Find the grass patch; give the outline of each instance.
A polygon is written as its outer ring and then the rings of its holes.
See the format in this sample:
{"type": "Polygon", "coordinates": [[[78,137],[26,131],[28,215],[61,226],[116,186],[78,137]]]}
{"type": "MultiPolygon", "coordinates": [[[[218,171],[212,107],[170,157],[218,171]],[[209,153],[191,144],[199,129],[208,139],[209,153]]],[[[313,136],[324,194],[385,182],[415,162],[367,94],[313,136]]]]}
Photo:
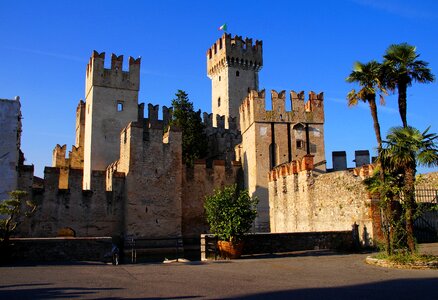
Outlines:
{"type": "Polygon", "coordinates": [[[438,262],[438,256],[431,255],[425,254],[411,254],[407,252],[403,251],[402,251],[389,256],[385,253],[381,252],[374,256],[374,258],[387,260],[389,262],[403,265],[416,264],[426,264],[432,262],[438,262]]]}

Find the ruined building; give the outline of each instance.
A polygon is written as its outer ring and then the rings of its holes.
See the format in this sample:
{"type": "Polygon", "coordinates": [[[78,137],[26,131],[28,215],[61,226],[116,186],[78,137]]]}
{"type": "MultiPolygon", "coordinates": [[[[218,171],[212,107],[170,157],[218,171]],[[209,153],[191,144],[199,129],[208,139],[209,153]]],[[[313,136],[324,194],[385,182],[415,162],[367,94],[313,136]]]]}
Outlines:
{"type": "MultiPolygon", "coordinates": [[[[204,215],[203,203],[206,195],[211,194],[215,188],[238,182],[242,182],[252,195],[259,197],[258,214],[253,231],[272,232],[309,228],[305,226],[293,226],[294,220],[285,220],[282,214],[292,209],[284,203],[294,201],[294,190],[304,193],[311,187],[314,178],[326,172],[324,142],[324,102],[322,93],[309,92],[307,100],[304,92],[270,91],[272,107],[266,107],[266,92],[259,89],[258,74],[263,65],[263,42],[225,34],[207,50],[207,73],[212,81],[212,114],[203,113],[209,147],[207,160],[198,160],[192,169],[182,164],[181,131],[172,127],[163,135],[164,129],[168,126],[172,111],[166,107],[162,107],[162,118],[159,118],[159,107],[150,104],[146,107],[138,102],[141,60],[130,57],[127,71],[123,66],[123,56],[111,55],[111,69],[104,68],[105,54],[94,51],[86,68],[85,102],[80,100],[76,112],[76,142],[67,155],[67,145],[57,145],[53,152],[53,166],[45,168],[44,188],[32,188],[33,174],[31,169],[23,169],[19,183],[20,188],[28,191],[39,204],[38,212],[22,229],[22,235],[39,236],[55,236],[62,228],[70,228],[79,236],[128,236],[148,238],[165,238],[174,237],[195,238],[208,230],[204,215]],[[292,109],[286,111],[286,101],[290,101],[292,109]],[[279,178],[284,179],[284,187],[279,186],[279,178]]],[[[350,214],[345,224],[353,224],[356,218],[350,214]]],[[[325,229],[323,224],[318,229],[325,229]]]]}

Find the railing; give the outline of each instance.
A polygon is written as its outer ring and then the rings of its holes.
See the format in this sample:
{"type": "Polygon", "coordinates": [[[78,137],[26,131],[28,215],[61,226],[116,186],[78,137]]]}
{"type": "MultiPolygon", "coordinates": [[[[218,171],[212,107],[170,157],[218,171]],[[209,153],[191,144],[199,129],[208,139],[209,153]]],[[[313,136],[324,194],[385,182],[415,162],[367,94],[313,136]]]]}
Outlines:
{"type": "Polygon", "coordinates": [[[183,241],[182,237],[177,237],[175,238],[130,238],[125,240],[125,249],[130,250],[131,256],[131,262],[136,264],[137,260],[138,252],[147,253],[171,254],[175,254],[177,259],[183,252],[183,241]]]}
{"type": "Polygon", "coordinates": [[[438,190],[431,188],[422,188],[420,189],[416,189],[415,194],[416,201],[419,206],[418,208],[422,213],[415,219],[414,224],[414,231],[417,242],[421,243],[426,242],[438,242],[438,212],[435,207],[438,203],[438,190]]]}

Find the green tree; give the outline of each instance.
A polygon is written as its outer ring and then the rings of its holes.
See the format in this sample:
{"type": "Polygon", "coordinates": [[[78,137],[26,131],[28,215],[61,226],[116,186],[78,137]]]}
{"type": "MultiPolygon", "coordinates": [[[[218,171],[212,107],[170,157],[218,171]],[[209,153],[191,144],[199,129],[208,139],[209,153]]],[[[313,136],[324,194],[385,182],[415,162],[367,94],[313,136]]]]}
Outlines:
{"type": "Polygon", "coordinates": [[[25,201],[28,192],[16,190],[9,193],[11,198],[12,199],[5,200],[0,203],[0,243],[3,247],[8,245],[10,237],[14,230],[24,221],[24,217],[28,217],[32,215],[36,208],[36,204],[31,201],[25,201]]]}
{"type": "Polygon", "coordinates": [[[384,99],[382,95],[387,93],[381,83],[381,64],[374,60],[367,63],[355,62],[353,70],[347,78],[346,81],[350,83],[358,83],[362,88],[357,92],[354,88],[347,94],[348,106],[353,106],[357,105],[359,101],[363,101],[369,105],[374,126],[374,129],[379,150],[382,146],[382,141],[380,127],[377,110],[376,99],[376,94],[380,92],[380,103],[384,105],[384,99]]]}
{"type": "Polygon", "coordinates": [[[397,88],[398,94],[398,101],[399,111],[403,126],[404,127],[408,127],[407,118],[407,88],[412,85],[413,80],[420,83],[432,83],[435,79],[427,62],[417,59],[420,55],[416,53],[416,47],[405,43],[390,45],[386,51],[383,64],[384,68],[384,79],[386,87],[390,90],[395,91],[397,88]]]}
{"type": "Polygon", "coordinates": [[[436,143],[438,136],[433,133],[428,133],[429,128],[422,132],[415,128],[409,126],[407,127],[395,127],[391,129],[385,142],[386,146],[382,149],[379,159],[391,173],[401,176],[402,180],[402,202],[404,210],[405,226],[407,241],[407,245],[411,253],[415,253],[415,242],[413,228],[414,214],[416,206],[415,197],[415,177],[417,165],[434,166],[438,166],[438,149],[436,143]]]}
{"type": "MultiPolygon", "coordinates": [[[[386,91],[381,82],[382,72],[381,64],[374,60],[367,63],[356,62],[354,65],[354,69],[346,79],[347,82],[352,83],[357,83],[362,87],[358,92],[354,88],[347,94],[348,106],[356,106],[360,100],[361,102],[368,103],[373,121],[374,129],[378,147],[378,153],[380,153],[382,146],[382,142],[380,126],[378,118],[376,99],[376,95],[380,93],[380,104],[384,105],[384,99],[383,94],[386,95],[386,91]]],[[[387,190],[380,188],[379,191],[381,205],[384,206],[384,211],[385,221],[383,225],[385,236],[387,253],[392,254],[391,231],[393,216],[391,204],[392,199],[390,194],[386,195],[387,190]]],[[[384,186],[385,180],[385,169],[383,165],[379,163],[379,178],[374,180],[380,182],[379,187],[384,186]]]]}
{"type": "Polygon", "coordinates": [[[182,130],[182,150],[183,162],[188,166],[193,166],[195,159],[206,157],[207,152],[208,142],[205,132],[205,128],[201,118],[201,111],[194,112],[193,103],[189,101],[188,94],[182,90],[178,90],[176,94],[176,98],[172,100],[173,112],[172,119],[169,125],[175,125],[182,130]]]}
{"type": "Polygon", "coordinates": [[[227,186],[220,190],[215,190],[214,194],[206,197],[206,200],[204,206],[206,213],[207,220],[209,224],[211,232],[217,235],[220,240],[235,242],[239,240],[242,235],[250,230],[253,222],[257,215],[257,211],[256,206],[258,202],[257,198],[250,197],[247,190],[239,190],[236,184],[231,186],[227,186]]]}

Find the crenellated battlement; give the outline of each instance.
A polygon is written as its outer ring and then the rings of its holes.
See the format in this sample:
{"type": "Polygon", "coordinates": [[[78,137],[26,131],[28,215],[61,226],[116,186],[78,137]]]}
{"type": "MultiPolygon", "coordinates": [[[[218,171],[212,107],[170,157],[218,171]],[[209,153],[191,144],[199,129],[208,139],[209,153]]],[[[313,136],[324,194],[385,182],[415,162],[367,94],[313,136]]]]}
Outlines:
{"type": "MultiPolygon", "coordinates": [[[[145,124],[147,124],[146,128],[159,129],[164,129],[170,122],[172,117],[173,109],[174,108],[163,106],[162,107],[162,119],[159,119],[159,109],[160,109],[159,105],[154,105],[150,103],[148,105],[148,117],[144,119],[145,124]]],[[[139,105],[139,111],[144,108],[144,104],[140,104],[142,105],[139,105]]],[[[144,114],[145,113],[140,113],[141,117],[139,115],[139,120],[141,123],[141,118],[144,114]]]]}
{"type": "Polygon", "coordinates": [[[55,167],[64,167],[68,165],[66,159],[66,148],[67,148],[66,144],[62,145],[57,144],[53,150],[52,155],[52,166],[55,167]]]}
{"type": "Polygon", "coordinates": [[[205,127],[205,131],[208,141],[208,154],[207,156],[209,160],[214,159],[214,160],[219,159],[230,162],[236,159],[235,154],[234,147],[242,141],[240,132],[237,128],[236,118],[230,117],[226,121],[225,117],[215,114],[209,114],[205,112],[203,114],[203,122],[205,127]],[[225,122],[228,121],[228,128],[225,127],[225,122]],[[216,121],[216,126],[213,125],[214,118],[216,121]]]}
{"type": "Polygon", "coordinates": [[[262,41],[257,40],[253,44],[253,40],[249,38],[242,39],[242,37],[237,35],[233,37],[229,34],[224,33],[207,51],[207,73],[210,78],[215,74],[216,74],[223,68],[229,66],[242,69],[250,69],[258,71],[263,67],[262,45],[263,45],[262,41]]]}
{"type": "Polygon", "coordinates": [[[66,151],[67,147],[65,144],[61,146],[62,145],[57,144],[54,149],[52,155],[52,167],[57,167],[62,168],[69,167],[73,168],[82,169],[83,167],[83,148],[79,146],[72,145],[71,151],[68,152],[68,157],[66,157],[66,151]]]}
{"type": "MultiPolygon", "coordinates": [[[[83,173],[82,169],[69,168],[65,169],[56,167],[45,167],[44,172],[44,190],[47,192],[53,192],[57,193],[65,191],[71,193],[79,191],[83,191],[82,187],[83,173]],[[67,183],[64,187],[59,185],[63,171],[67,172],[67,183]]],[[[109,168],[107,171],[92,171],[92,182],[93,180],[92,190],[101,192],[108,191],[112,191],[112,186],[120,186],[124,181],[124,174],[114,171],[109,168]],[[111,171],[111,177],[108,175],[111,171]]]]}
{"type": "Polygon", "coordinates": [[[88,93],[91,86],[98,86],[119,88],[137,91],[139,90],[140,78],[140,69],[141,59],[140,57],[136,59],[129,57],[129,66],[128,71],[123,71],[123,55],[118,56],[114,54],[111,55],[111,68],[107,70],[104,66],[105,62],[105,52],[99,53],[94,50],[87,65],[86,72],[86,93],[88,93]]]}
{"type": "Polygon", "coordinates": [[[239,108],[240,116],[240,127],[243,133],[253,122],[269,122],[292,123],[303,123],[324,124],[323,93],[316,94],[313,91],[309,92],[308,102],[305,102],[304,96],[304,92],[297,93],[294,91],[290,91],[290,98],[292,110],[290,111],[286,110],[286,91],[279,91],[271,90],[271,101],[272,105],[271,110],[266,110],[265,95],[265,90],[259,91],[251,90],[243,101],[239,108]]]}
{"type": "Polygon", "coordinates": [[[73,144],[70,152],[69,150],[69,165],[71,168],[82,169],[83,169],[84,156],[83,151],[83,147],[80,146],[78,147],[74,145],[73,144]]]}
{"type": "Polygon", "coordinates": [[[225,121],[225,116],[221,116],[216,114],[203,112],[203,122],[208,132],[209,128],[225,129],[225,126],[226,120],[228,124],[228,129],[226,130],[234,131],[238,131],[237,129],[237,125],[236,118],[232,117],[228,117],[225,121]],[[216,122],[216,126],[213,126],[214,122],[213,123],[214,119],[216,122]]]}
{"type": "Polygon", "coordinates": [[[269,181],[275,181],[279,178],[294,174],[298,174],[299,172],[306,171],[311,171],[315,168],[313,163],[314,159],[314,155],[306,155],[300,160],[294,160],[290,162],[282,164],[276,167],[269,171],[268,175],[269,181]]]}
{"type": "Polygon", "coordinates": [[[237,177],[237,172],[243,167],[239,161],[228,161],[221,159],[217,159],[210,161],[203,159],[196,159],[192,168],[192,169],[187,167],[185,168],[186,179],[190,179],[194,183],[201,181],[205,181],[218,182],[225,180],[230,180],[234,181],[237,177]]]}

